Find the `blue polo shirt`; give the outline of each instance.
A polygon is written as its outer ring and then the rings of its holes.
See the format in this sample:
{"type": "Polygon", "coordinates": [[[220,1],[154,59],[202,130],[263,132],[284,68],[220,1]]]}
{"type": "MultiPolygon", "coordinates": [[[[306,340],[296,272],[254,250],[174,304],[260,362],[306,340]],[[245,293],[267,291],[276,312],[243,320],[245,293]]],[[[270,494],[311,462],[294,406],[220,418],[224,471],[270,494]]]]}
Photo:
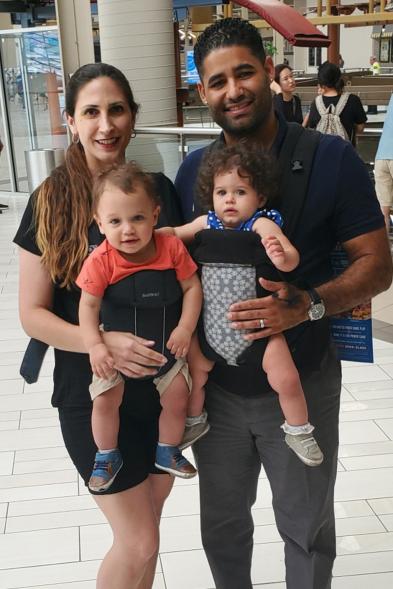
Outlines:
{"type": "MultiPolygon", "coordinates": [[[[300,264],[295,271],[296,277],[310,286],[317,286],[333,278],[330,255],[337,242],[344,243],[359,236],[384,227],[384,221],[375,191],[365,166],[350,143],[331,135],[322,135],[315,154],[306,197],[295,231],[289,238],[300,253],[300,264]]],[[[194,188],[204,149],[199,149],[189,155],[181,165],[175,183],[180,198],[185,219],[189,221],[201,212],[194,205],[194,188]]],[[[212,380],[226,389],[235,393],[241,390],[245,394],[256,394],[265,381],[256,372],[250,376],[249,369],[247,383],[245,368],[224,366],[215,368],[211,376],[212,380]]],[[[279,128],[272,150],[273,155],[278,155],[287,131],[287,122],[279,116],[279,128]]],[[[301,338],[301,327],[310,326],[306,323],[301,325],[299,332],[301,338]]],[[[283,230],[285,234],[285,217],[283,230]]],[[[223,135],[219,140],[224,142],[223,135]]]]}

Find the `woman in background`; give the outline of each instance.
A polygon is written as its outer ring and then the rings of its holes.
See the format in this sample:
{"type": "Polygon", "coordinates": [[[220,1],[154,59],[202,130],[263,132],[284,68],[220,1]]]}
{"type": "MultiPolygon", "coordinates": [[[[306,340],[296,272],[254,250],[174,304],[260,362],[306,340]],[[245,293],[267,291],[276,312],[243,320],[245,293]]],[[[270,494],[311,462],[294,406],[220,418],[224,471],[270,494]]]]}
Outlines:
{"type": "Polygon", "coordinates": [[[275,110],[282,113],[285,119],[289,122],[296,122],[303,125],[303,118],[301,102],[299,97],[294,94],[296,87],[296,83],[294,77],[292,68],[286,64],[280,64],[275,66],[275,74],[274,79],[271,83],[270,88],[274,92],[273,101],[275,110]]]}

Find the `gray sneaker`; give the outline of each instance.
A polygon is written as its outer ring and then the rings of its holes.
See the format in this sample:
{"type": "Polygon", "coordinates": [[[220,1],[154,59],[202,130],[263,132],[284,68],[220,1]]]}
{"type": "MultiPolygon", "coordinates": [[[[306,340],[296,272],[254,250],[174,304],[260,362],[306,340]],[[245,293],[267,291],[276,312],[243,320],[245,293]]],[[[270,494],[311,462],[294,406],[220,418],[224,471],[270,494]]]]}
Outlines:
{"type": "Polygon", "coordinates": [[[312,434],[301,434],[295,435],[286,433],[285,437],[285,441],[290,448],[292,449],[302,462],[309,466],[318,466],[323,462],[324,456],[312,434]]]}
{"type": "Polygon", "coordinates": [[[180,450],[186,449],[203,436],[209,431],[210,427],[209,423],[207,421],[207,414],[204,410],[199,418],[190,418],[194,421],[191,425],[186,423],[184,434],[181,442],[178,446],[180,450]]]}

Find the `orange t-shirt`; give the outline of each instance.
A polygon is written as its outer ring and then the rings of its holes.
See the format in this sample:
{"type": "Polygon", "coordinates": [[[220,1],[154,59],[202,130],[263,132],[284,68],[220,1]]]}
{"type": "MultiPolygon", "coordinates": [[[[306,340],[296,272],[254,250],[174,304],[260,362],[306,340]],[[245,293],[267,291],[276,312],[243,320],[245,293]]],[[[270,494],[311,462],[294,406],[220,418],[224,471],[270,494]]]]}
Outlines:
{"type": "Polygon", "coordinates": [[[155,232],[154,236],[156,247],[156,256],[144,264],[137,264],[125,260],[119,252],[109,244],[106,239],[88,256],[76,281],[77,285],[83,290],[94,296],[102,297],[106,288],[126,277],[142,270],[160,270],[175,269],[177,280],[182,281],[191,277],[196,272],[197,267],[181,240],[174,236],[169,236],[155,232]]]}

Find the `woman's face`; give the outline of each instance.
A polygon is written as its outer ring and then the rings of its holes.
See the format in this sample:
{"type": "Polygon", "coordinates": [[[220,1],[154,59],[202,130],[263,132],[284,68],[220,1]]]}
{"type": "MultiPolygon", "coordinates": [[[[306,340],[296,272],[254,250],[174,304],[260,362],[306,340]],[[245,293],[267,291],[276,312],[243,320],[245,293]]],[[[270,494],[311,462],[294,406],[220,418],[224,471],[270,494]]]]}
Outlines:
{"type": "Polygon", "coordinates": [[[112,164],[125,162],[125,151],[130,139],[134,124],[134,118],[122,89],[115,81],[108,77],[102,76],[87,83],[79,91],[76,102],[74,116],[67,115],[67,121],[73,135],[78,137],[84,149],[88,166],[92,174],[112,164]]]}
{"type": "Polygon", "coordinates": [[[283,92],[291,93],[295,90],[296,86],[292,70],[289,68],[284,68],[280,73],[279,83],[283,92]]]}

